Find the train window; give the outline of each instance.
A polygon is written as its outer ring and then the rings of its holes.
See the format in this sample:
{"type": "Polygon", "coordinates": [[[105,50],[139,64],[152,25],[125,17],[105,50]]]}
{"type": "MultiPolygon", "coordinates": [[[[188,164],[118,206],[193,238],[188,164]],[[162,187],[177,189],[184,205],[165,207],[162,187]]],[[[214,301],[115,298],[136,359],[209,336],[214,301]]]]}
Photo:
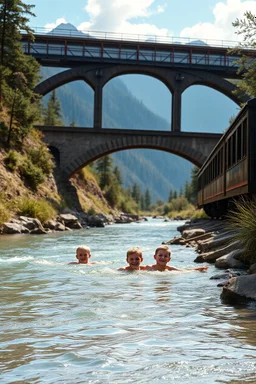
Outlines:
{"type": "Polygon", "coordinates": [[[233,165],[237,162],[236,149],[237,145],[237,141],[236,130],[232,136],[232,165],[233,165]]]}
{"type": "Polygon", "coordinates": [[[242,127],[242,145],[243,143],[242,148],[242,157],[245,157],[247,154],[247,120],[246,118],[243,122],[242,127]]]}
{"type": "Polygon", "coordinates": [[[240,161],[242,157],[242,125],[239,125],[238,129],[237,130],[237,161],[240,161]]]}
{"type": "Polygon", "coordinates": [[[232,154],[231,149],[231,136],[228,140],[227,147],[227,164],[228,168],[230,167],[232,163],[231,164],[232,160],[231,155],[232,154]]]}
{"type": "Polygon", "coordinates": [[[224,158],[223,154],[224,150],[224,147],[222,147],[220,151],[220,174],[224,173],[223,172],[223,166],[224,158]]]}

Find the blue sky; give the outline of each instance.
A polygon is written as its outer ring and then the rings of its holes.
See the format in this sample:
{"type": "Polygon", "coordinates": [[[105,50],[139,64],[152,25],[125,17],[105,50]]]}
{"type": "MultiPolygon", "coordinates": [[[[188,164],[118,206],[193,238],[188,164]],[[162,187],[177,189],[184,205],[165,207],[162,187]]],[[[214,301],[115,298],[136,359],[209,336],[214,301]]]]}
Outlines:
{"type": "Polygon", "coordinates": [[[26,3],[35,5],[34,11],[36,18],[31,19],[31,27],[40,27],[53,28],[62,23],[70,23],[79,29],[86,31],[100,31],[124,33],[147,34],[151,35],[184,37],[237,41],[240,38],[235,34],[235,30],[232,26],[232,22],[237,18],[242,18],[245,11],[252,11],[256,16],[256,0],[222,0],[222,1],[210,0],[93,0],[23,0],[26,3]]]}

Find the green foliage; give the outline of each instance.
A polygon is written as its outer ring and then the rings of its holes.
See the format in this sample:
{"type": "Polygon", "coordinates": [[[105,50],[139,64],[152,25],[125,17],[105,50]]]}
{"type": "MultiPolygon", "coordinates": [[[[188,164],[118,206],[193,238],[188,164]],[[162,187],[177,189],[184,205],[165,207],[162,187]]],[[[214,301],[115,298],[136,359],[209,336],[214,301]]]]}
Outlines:
{"type": "Polygon", "coordinates": [[[87,213],[90,215],[95,215],[96,213],[95,209],[92,207],[89,208],[87,213]]]}
{"type": "Polygon", "coordinates": [[[106,188],[110,187],[113,179],[113,171],[112,169],[113,165],[113,161],[110,155],[102,157],[98,160],[97,161],[95,166],[97,171],[99,175],[99,185],[102,190],[106,188]]]}
{"type": "Polygon", "coordinates": [[[33,148],[29,149],[28,154],[28,156],[33,164],[36,164],[37,167],[41,168],[44,174],[49,175],[52,171],[54,167],[54,164],[52,160],[52,156],[48,149],[45,145],[42,145],[38,148],[33,148]]]}
{"type": "Polygon", "coordinates": [[[5,159],[5,164],[8,170],[12,171],[12,172],[16,170],[18,166],[19,156],[17,152],[13,150],[10,150],[7,154],[7,155],[5,159]]]}
{"type": "Polygon", "coordinates": [[[7,205],[1,202],[0,203],[0,225],[4,223],[5,222],[9,221],[10,217],[10,211],[7,205]]]}
{"type": "Polygon", "coordinates": [[[145,207],[144,209],[148,211],[150,210],[151,206],[151,198],[150,193],[148,188],[147,188],[145,193],[144,202],[145,207]]]}
{"type": "Polygon", "coordinates": [[[55,209],[45,200],[39,200],[28,198],[23,198],[25,199],[20,199],[17,204],[17,213],[20,215],[31,217],[39,219],[42,224],[51,219],[55,217],[57,213],[55,209]]]}
{"type": "Polygon", "coordinates": [[[256,200],[250,200],[242,197],[239,201],[234,201],[234,207],[229,213],[227,218],[229,223],[227,228],[235,231],[234,238],[233,236],[232,241],[238,240],[241,244],[241,248],[244,248],[244,253],[240,258],[243,262],[247,264],[251,264],[256,263],[256,200]]]}
{"type": "Polygon", "coordinates": [[[34,164],[30,158],[25,158],[23,162],[20,164],[19,168],[21,176],[24,181],[32,190],[36,191],[38,187],[38,185],[44,182],[45,178],[45,177],[41,168],[34,164]]]}
{"type": "Polygon", "coordinates": [[[8,124],[6,123],[4,128],[5,132],[1,131],[4,141],[7,146],[22,144],[24,138],[38,117],[38,107],[37,102],[39,97],[32,91],[39,78],[39,65],[35,59],[30,56],[24,54],[20,41],[21,37],[20,32],[25,31],[30,34],[32,39],[32,30],[26,25],[29,21],[28,16],[34,15],[31,10],[34,6],[25,4],[20,0],[14,0],[10,1],[4,0],[0,2],[0,109],[5,106],[9,113],[10,119],[8,124]]]}
{"type": "Polygon", "coordinates": [[[47,106],[43,111],[44,119],[44,123],[45,125],[54,126],[59,126],[63,125],[62,121],[63,115],[62,117],[61,105],[57,97],[56,90],[53,90],[47,104],[47,106]]]}
{"type": "MultiPolygon", "coordinates": [[[[234,92],[239,95],[244,95],[252,97],[256,97],[256,64],[255,59],[247,55],[242,54],[241,58],[237,61],[239,65],[238,73],[242,74],[242,80],[237,83],[237,90],[234,92]]],[[[248,11],[244,13],[244,19],[236,19],[233,25],[236,29],[236,33],[243,36],[243,41],[238,49],[234,49],[229,52],[233,54],[237,53],[241,54],[241,49],[246,47],[255,48],[256,46],[256,42],[255,38],[256,34],[256,17],[250,12],[248,11]]]]}

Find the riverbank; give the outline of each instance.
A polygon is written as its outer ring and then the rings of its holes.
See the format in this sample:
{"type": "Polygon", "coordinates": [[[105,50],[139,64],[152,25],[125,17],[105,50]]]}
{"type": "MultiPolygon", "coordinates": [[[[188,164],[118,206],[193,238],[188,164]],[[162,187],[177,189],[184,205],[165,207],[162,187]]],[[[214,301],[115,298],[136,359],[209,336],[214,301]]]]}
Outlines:
{"type": "Polygon", "coordinates": [[[76,230],[78,229],[96,227],[105,227],[105,225],[138,222],[147,219],[138,215],[120,213],[115,215],[111,214],[107,215],[101,214],[93,215],[83,212],[74,212],[70,211],[66,213],[60,214],[54,219],[49,220],[43,224],[38,219],[24,216],[20,216],[12,219],[8,222],[4,222],[0,227],[0,234],[47,234],[52,232],[76,230]]]}
{"type": "Polygon", "coordinates": [[[241,256],[245,251],[239,242],[233,240],[235,232],[228,228],[228,222],[224,220],[198,219],[188,221],[176,229],[182,234],[164,243],[167,244],[178,244],[194,248],[198,255],[194,261],[198,263],[206,262],[209,263],[214,263],[215,267],[220,269],[224,269],[225,272],[211,277],[211,279],[217,279],[221,281],[217,286],[223,286],[223,290],[221,296],[223,300],[234,303],[239,302],[256,301],[256,264],[248,265],[244,264],[241,260],[241,256]]]}

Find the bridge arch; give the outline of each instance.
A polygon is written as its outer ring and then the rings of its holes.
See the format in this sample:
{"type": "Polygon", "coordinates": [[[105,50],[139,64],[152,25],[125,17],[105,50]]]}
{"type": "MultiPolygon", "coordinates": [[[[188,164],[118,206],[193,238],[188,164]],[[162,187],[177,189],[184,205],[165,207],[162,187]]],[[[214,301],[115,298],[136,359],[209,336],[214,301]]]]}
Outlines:
{"type": "Polygon", "coordinates": [[[43,96],[44,96],[55,89],[61,86],[69,83],[74,81],[81,80],[85,81],[94,91],[95,89],[95,83],[93,79],[92,73],[92,69],[81,67],[73,68],[59,73],[54,75],[38,84],[34,89],[35,92],[43,96]]]}
{"type": "Polygon", "coordinates": [[[177,155],[189,161],[195,165],[200,167],[206,159],[206,155],[186,144],[182,143],[178,140],[170,141],[167,145],[164,142],[163,138],[151,137],[137,137],[137,144],[131,135],[131,137],[119,138],[110,142],[106,142],[93,147],[74,157],[65,169],[65,175],[68,180],[71,177],[79,170],[94,161],[102,157],[118,151],[130,149],[151,149],[163,151],[177,155]]]}

